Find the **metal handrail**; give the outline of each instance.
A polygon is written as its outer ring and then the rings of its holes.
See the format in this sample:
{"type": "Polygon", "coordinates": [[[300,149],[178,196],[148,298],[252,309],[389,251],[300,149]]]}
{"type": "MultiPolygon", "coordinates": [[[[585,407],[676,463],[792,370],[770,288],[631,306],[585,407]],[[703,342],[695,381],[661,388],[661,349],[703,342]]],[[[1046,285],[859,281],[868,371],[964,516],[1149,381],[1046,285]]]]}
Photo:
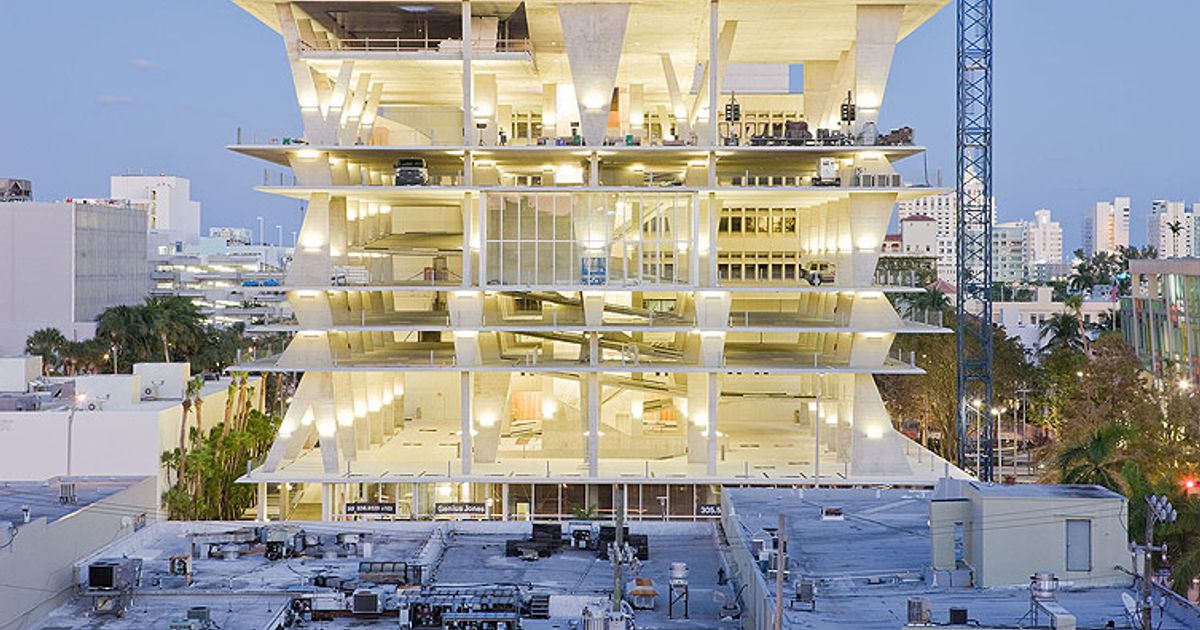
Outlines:
{"type": "MultiPolygon", "coordinates": [[[[426,38],[353,38],[319,41],[314,43],[302,42],[301,49],[307,51],[330,52],[411,52],[440,51],[442,43],[452,43],[460,49],[462,40],[446,38],[426,38]]],[[[529,39],[498,38],[477,41],[472,44],[471,52],[531,52],[532,48],[529,39]]]]}

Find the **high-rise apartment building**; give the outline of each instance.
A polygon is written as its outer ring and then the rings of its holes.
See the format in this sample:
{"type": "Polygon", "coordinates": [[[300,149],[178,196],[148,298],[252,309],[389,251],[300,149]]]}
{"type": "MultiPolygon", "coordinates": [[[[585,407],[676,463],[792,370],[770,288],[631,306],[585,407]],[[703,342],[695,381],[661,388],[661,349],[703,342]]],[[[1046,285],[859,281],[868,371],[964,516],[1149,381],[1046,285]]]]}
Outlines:
{"type": "Polygon", "coordinates": [[[999,223],[993,226],[992,243],[993,277],[995,282],[1018,282],[1026,279],[1030,264],[1030,245],[1027,239],[1028,223],[1023,221],[999,223]]]}
{"type": "Polygon", "coordinates": [[[304,122],[303,140],[233,149],[293,169],[297,184],[262,189],[308,202],[286,288],[296,318],[295,337],[282,355],[246,368],[304,373],[266,461],[243,478],[265,491],[319,496],[324,518],[353,514],[362,507],[405,515],[461,513],[560,518],[579,510],[610,511],[614,482],[626,484],[631,513],[689,518],[706,514],[724,484],[798,485],[835,477],[861,483],[930,483],[945,471],[941,462],[894,430],[873,375],[922,373],[894,343],[901,334],[943,330],[899,318],[884,292],[914,290],[875,284],[875,267],[894,205],[943,191],[902,186],[891,163],[922,152],[906,129],[880,134],[876,124],[896,44],[948,2],[940,0],[763,3],[636,0],[621,3],[531,2],[234,1],[281,35],[304,122]],[[752,94],[729,89],[734,78],[760,65],[804,64],[803,93],[769,89],[771,71],[752,94]]]}
{"type": "MultiPolygon", "coordinates": [[[[1034,221],[1026,223],[1026,239],[1029,249],[1031,266],[1044,265],[1053,266],[1063,264],[1063,235],[1061,225],[1057,222],[1051,220],[1051,211],[1047,209],[1040,209],[1034,212],[1034,221]]],[[[1030,273],[1031,278],[1037,274],[1030,273]]]]}
{"type": "Polygon", "coordinates": [[[1195,255],[1195,214],[1181,201],[1154,200],[1152,204],[1147,223],[1147,244],[1156,248],[1158,258],[1187,258],[1195,255]]]}
{"type": "Polygon", "coordinates": [[[1104,201],[1098,202],[1085,216],[1083,224],[1083,251],[1086,256],[1091,256],[1098,252],[1116,252],[1122,247],[1129,247],[1129,224],[1131,201],[1129,197],[1117,197],[1111,202],[1104,201]]]}

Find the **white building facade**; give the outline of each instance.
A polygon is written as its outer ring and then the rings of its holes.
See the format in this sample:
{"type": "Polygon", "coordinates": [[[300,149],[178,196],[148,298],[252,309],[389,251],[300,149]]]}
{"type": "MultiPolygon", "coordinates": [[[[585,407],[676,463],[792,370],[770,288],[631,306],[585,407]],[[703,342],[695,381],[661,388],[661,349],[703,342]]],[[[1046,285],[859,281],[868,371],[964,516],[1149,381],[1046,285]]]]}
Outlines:
{"type": "Polygon", "coordinates": [[[1031,277],[1036,277],[1035,269],[1039,266],[1057,266],[1063,264],[1063,232],[1060,224],[1051,218],[1051,211],[1047,209],[1040,209],[1034,212],[1034,221],[1026,223],[1026,234],[1025,238],[1029,249],[1030,263],[1031,268],[1027,275],[1031,277]]]}
{"type": "Polygon", "coordinates": [[[957,260],[956,194],[952,191],[899,202],[897,208],[898,219],[902,221],[911,216],[917,215],[932,218],[936,223],[937,278],[947,282],[956,282],[957,260]]]}
{"type": "Polygon", "coordinates": [[[490,517],[562,518],[579,509],[611,510],[614,480],[638,486],[636,513],[654,506],[675,517],[696,518],[724,483],[791,485],[837,478],[863,483],[933,483],[943,465],[893,429],[872,375],[922,373],[892,345],[901,334],[944,330],[900,319],[883,293],[913,289],[876,285],[875,267],[894,206],[944,190],[902,186],[891,163],[922,151],[897,133],[875,135],[895,44],[946,4],[946,0],[916,0],[888,5],[800,0],[790,12],[647,0],[616,4],[459,2],[407,7],[406,2],[330,2],[336,10],[304,2],[234,1],[282,36],[304,123],[303,145],[238,145],[234,150],[292,168],[297,184],[263,189],[308,202],[286,288],[296,319],[294,340],[281,356],[245,368],[304,373],[267,461],[242,479],[270,492],[289,483],[319,488],[323,518],[343,518],[360,502],[391,504],[398,515],[432,515],[445,503],[470,503],[490,517]],[[805,64],[803,93],[772,92],[780,74],[738,68],[746,64],[805,64]],[[737,94],[737,116],[727,119],[739,71],[763,91],[737,94]],[[858,115],[852,125],[838,120],[845,92],[854,92],[858,115]],[[417,43],[403,35],[420,22],[427,38],[417,43]]]}
{"type": "Polygon", "coordinates": [[[147,214],[142,210],[125,205],[65,201],[61,202],[20,202],[0,203],[0,266],[0,356],[23,354],[27,337],[35,330],[48,327],[57,328],[69,339],[86,340],[94,336],[97,318],[107,307],[142,302],[149,289],[147,274],[147,214]]]}
{"type": "Polygon", "coordinates": [[[1028,239],[1028,223],[1023,221],[994,224],[992,234],[993,278],[995,282],[1017,282],[1026,280],[1031,261],[1031,248],[1028,239]]]}
{"type": "Polygon", "coordinates": [[[1131,201],[1129,197],[1117,197],[1112,201],[1099,201],[1085,216],[1083,224],[1083,251],[1086,256],[1091,256],[1098,252],[1116,252],[1122,247],[1130,246],[1129,228],[1131,201]]]}
{"type": "Polygon", "coordinates": [[[1158,258],[1186,258],[1195,256],[1195,216],[1192,210],[1188,209],[1186,203],[1179,201],[1154,200],[1147,221],[1147,244],[1156,248],[1158,258]]]}

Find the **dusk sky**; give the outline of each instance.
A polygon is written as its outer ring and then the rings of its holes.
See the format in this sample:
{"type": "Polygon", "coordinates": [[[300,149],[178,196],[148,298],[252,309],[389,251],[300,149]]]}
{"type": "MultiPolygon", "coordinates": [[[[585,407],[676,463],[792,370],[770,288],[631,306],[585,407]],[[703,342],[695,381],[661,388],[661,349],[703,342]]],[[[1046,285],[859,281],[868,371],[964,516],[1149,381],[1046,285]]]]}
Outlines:
{"type": "MultiPolygon", "coordinates": [[[[279,36],[225,0],[122,0],[117,2],[0,0],[0,56],[7,71],[5,95],[0,101],[0,176],[33,179],[37,199],[108,196],[108,176],[129,171],[190,177],[194,196],[203,203],[203,225],[256,226],[255,215],[265,215],[268,240],[275,240],[274,224],[283,223],[288,234],[300,224],[299,204],[251,191],[263,178],[264,163],[226,151],[239,127],[262,138],[301,134],[291,81],[279,36]]],[[[1097,201],[1120,195],[1133,196],[1132,241],[1145,241],[1145,218],[1152,198],[1200,200],[1200,190],[1188,150],[1194,104],[1200,101],[1200,82],[1195,80],[1194,26],[1200,23],[1200,4],[1192,0],[1159,0],[1148,4],[1087,0],[997,0],[995,100],[996,188],[999,221],[1030,217],[1035,209],[1048,206],[1064,227],[1067,251],[1079,246],[1081,213],[1097,201]]],[[[902,43],[897,50],[880,127],[914,126],[918,142],[927,146],[931,181],[941,169],[947,185],[952,185],[954,152],[954,14],[952,5],[902,43]]],[[[922,181],[922,160],[919,156],[899,165],[909,181],[922,181]]]]}

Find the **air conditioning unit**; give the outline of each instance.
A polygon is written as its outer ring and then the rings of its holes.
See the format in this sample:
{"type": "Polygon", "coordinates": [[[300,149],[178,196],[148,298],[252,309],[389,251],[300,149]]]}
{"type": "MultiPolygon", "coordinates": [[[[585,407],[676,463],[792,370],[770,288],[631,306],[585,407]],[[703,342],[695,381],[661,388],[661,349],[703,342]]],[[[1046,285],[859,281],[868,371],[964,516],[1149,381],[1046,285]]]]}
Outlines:
{"type": "Polygon", "coordinates": [[[123,591],[135,588],[140,581],[142,560],[135,558],[109,558],[96,561],[88,565],[88,587],[93,590],[123,591]]]}
{"type": "Polygon", "coordinates": [[[931,611],[931,603],[928,598],[918,597],[910,597],[907,601],[907,621],[908,625],[930,625],[932,616],[931,611]]]}
{"type": "Polygon", "coordinates": [[[142,387],[141,398],[143,400],[157,400],[160,396],[161,387],[165,382],[161,380],[154,380],[149,385],[142,387]]]}
{"type": "Polygon", "coordinates": [[[371,615],[378,614],[382,611],[379,593],[370,589],[358,589],[352,594],[351,612],[356,615],[371,615]]]}

